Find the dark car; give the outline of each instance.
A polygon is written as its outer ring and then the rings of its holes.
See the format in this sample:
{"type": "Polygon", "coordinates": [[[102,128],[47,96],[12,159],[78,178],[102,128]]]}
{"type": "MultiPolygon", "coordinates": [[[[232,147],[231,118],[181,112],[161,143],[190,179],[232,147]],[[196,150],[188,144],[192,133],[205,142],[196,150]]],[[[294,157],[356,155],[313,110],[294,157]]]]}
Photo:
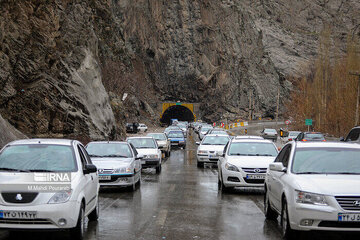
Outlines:
{"type": "Polygon", "coordinates": [[[182,131],[180,130],[176,130],[174,131],[170,131],[168,135],[168,137],[170,141],[171,146],[177,146],[183,148],[187,147],[186,146],[186,140],[182,131]]]}
{"type": "Polygon", "coordinates": [[[295,140],[296,141],[326,141],[324,135],[322,133],[318,132],[301,132],[297,137],[295,140]]]}
{"type": "Polygon", "coordinates": [[[137,123],[126,123],[126,132],[129,133],[136,133],[140,130],[138,128],[139,124],[137,123]]]}
{"type": "Polygon", "coordinates": [[[360,143],[360,126],[359,126],[352,128],[344,140],[344,138],[339,139],[342,141],[349,142],[351,142],[360,143]]]}

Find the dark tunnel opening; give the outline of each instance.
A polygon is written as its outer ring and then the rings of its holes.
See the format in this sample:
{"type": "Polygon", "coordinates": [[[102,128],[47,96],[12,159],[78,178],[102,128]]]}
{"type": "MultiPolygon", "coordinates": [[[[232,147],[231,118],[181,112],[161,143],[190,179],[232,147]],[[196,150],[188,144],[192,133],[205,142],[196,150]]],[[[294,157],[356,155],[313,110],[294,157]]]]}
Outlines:
{"type": "Polygon", "coordinates": [[[171,125],[170,124],[171,119],[177,119],[180,121],[184,121],[193,122],[195,118],[191,110],[186,107],[179,105],[175,105],[166,109],[162,116],[163,117],[159,120],[163,124],[171,125]]]}

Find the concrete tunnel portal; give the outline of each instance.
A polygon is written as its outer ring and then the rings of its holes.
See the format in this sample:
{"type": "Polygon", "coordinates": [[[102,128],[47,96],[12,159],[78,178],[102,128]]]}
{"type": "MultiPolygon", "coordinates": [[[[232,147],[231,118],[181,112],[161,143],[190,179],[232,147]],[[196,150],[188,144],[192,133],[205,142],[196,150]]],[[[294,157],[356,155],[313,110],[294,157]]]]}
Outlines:
{"type": "Polygon", "coordinates": [[[163,124],[171,125],[170,124],[171,119],[177,119],[180,121],[184,121],[193,122],[195,119],[195,117],[192,111],[188,108],[184,106],[180,105],[175,105],[168,107],[163,113],[160,120],[160,122],[163,124]]]}

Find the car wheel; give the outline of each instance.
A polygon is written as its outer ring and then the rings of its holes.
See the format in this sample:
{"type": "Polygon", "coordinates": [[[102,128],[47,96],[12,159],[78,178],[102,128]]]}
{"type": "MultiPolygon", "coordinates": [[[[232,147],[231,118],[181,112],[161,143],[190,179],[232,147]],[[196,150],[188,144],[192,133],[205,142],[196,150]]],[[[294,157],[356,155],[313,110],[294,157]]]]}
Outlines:
{"type": "Polygon", "coordinates": [[[221,191],[224,193],[229,192],[233,189],[235,188],[232,187],[226,187],[224,184],[223,177],[221,174],[221,191]]]}
{"type": "Polygon", "coordinates": [[[204,163],[202,162],[197,162],[197,167],[202,168],[204,167],[204,163]]]}
{"type": "Polygon", "coordinates": [[[89,221],[97,221],[99,217],[99,200],[97,196],[97,203],[95,208],[94,209],[88,216],[89,221]]]}
{"type": "Polygon", "coordinates": [[[283,236],[284,239],[295,239],[296,235],[295,234],[294,235],[295,231],[291,229],[291,227],[289,223],[289,219],[287,203],[286,199],[283,200],[281,215],[282,237],[283,236]]]}
{"type": "Polygon", "coordinates": [[[264,198],[264,211],[266,219],[272,220],[276,220],[278,216],[277,212],[272,209],[270,204],[269,199],[268,191],[265,191],[264,198]]]}
{"type": "Polygon", "coordinates": [[[77,224],[72,230],[71,228],[71,238],[73,239],[82,240],[84,235],[85,223],[85,217],[84,204],[81,204],[80,208],[79,213],[77,224]]]}
{"type": "Polygon", "coordinates": [[[157,167],[156,168],[156,173],[159,174],[160,174],[161,170],[162,169],[161,164],[157,167]]]}

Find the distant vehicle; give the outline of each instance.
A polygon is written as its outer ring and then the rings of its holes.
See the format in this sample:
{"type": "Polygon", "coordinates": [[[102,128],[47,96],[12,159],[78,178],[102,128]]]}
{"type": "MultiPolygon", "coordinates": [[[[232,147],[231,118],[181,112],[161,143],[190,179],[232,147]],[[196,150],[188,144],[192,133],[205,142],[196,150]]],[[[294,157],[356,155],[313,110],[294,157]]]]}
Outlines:
{"type": "Polygon", "coordinates": [[[322,133],[318,132],[302,132],[296,137],[295,141],[326,141],[324,135],[322,133]]]}
{"type": "Polygon", "coordinates": [[[206,135],[211,134],[225,135],[229,135],[226,131],[220,128],[212,128],[214,129],[209,129],[207,133],[206,134],[206,135]]]}
{"type": "Polygon", "coordinates": [[[170,140],[171,146],[177,146],[183,148],[187,147],[186,146],[186,140],[182,131],[180,130],[173,130],[169,132],[168,137],[170,140]]]}
{"type": "Polygon", "coordinates": [[[87,150],[91,159],[98,169],[100,186],[103,187],[130,187],[134,191],[136,188],[136,184],[140,185],[141,177],[141,162],[142,156],[137,153],[136,149],[126,142],[111,142],[113,141],[102,142],[91,142],[86,146],[86,150],[87,150]]]}
{"type": "Polygon", "coordinates": [[[298,142],[292,141],[285,145],[278,155],[274,163],[270,164],[269,169],[266,175],[264,200],[265,212],[266,218],[276,220],[280,214],[283,237],[287,239],[295,239],[291,237],[298,235],[297,230],[307,231],[312,230],[339,231],[360,231],[360,187],[360,146],[356,144],[333,142],[298,142]]]}
{"type": "Polygon", "coordinates": [[[180,122],[176,125],[183,131],[185,138],[187,137],[187,124],[183,122],[180,122]]]}
{"type": "Polygon", "coordinates": [[[242,139],[253,139],[264,140],[264,138],[260,136],[246,135],[238,135],[240,136],[235,136],[236,141],[237,140],[242,139]]]}
{"type": "Polygon", "coordinates": [[[301,132],[299,131],[289,131],[286,137],[283,138],[284,142],[287,143],[287,142],[295,140],[301,132]]]}
{"type": "Polygon", "coordinates": [[[127,137],[127,142],[132,144],[136,149],[139,154],[143,155],[143,159],[141,161],[142,167],[143,169],[148,168],[155,168],[156,172],[156,173],[160,174],[162,167],[162,155],[161,151],[158,146],[156,140],[152,137],[129,137],[128,139],[127,137]]]}
{"type": "Polygon", "coordinates": [[[278,153],[278,151],[274,143],[268,140],[250,139],[233,139],[227,146],[224,153],[218,162],[218,171],[219,187],[222,191],[226,191],[236,187],[264,187],[265,175],[268,168],[269,164],[273,162],[278,153]]]}
{"type": "Polygon", "coordinates": [[[141,123],[140,123],[138,127],[138,130],[144,132],[146,132],[148,128],[145,124],[141,123]]]}
{"type": "Polygon", "coordinates": [[[174,125],[178,123],[178,119],[171,119],[170,121],[170,125],[174,125]]]}
{"type": "Polygon", "coordinates": [[[360,143],[360,126],[359,126],[352,128],[344,140],[344,138],[341,138],[341,141],[357,143],[360,143]]]}
{"type": "Polygon", "coordinates": [[[170,156],[171,150],[171,146],[170,141],[165,133],[148,133],[147,136],[152,137],[156,140],[160,150],[164,153],[166,157],[170,156]]]}
{"type": "Polygon", "coordinates": [[[273,129],[266,128],[261,131],[261,136],[265,139],[270,139],[274,141],[275,142],[277,141],[278,135],[277,131],[274,129],[273,129]]]}
{"type": "Polygon", "coordinates": [[[92,162],[87,152],[81,143],[74,140],[52,139],[29,139],[25,140],[20,140],[9,143],[0,151],[0,177],[2,185],[0,203],[1,207],[0,216],[0,228],[15,230],[21,229],[34,230],[70,230],[71,238],[82,239],[85,231],[86,217],[91,221],[96,221],[99,216],[99,186],[97,168],[92,162]],[[42,187],[45,183],[49,188],[61,182],[52,183],[46,179],[56,179],[61,180],[64,190],[42,191],[40,190],[28,189],[29,185],[42,187]],[[20,186],[25,186],[22,190],[8,189],[4,186],[10,182],[15,185],[20,186]],[[40,182],[36,182],[36,175],[40,182]]]}
{"type": "Polygon", "coordinates": [[[199,167],[203,167],[205,162],[206,163],[215,163],[219,160],[219,156],[223,154],[224,150],[224,148],[226,145],[230,140],[229,136],[225,134],[221,135],[215,134],[207,134],[201,142],[197,142],[195,143],[199,146],[197,150],[197,166],[199,167]]]}
{"type": "Polygon", "coordinates": [[[138,128],[139,124],[137,123],[126,123],[126,132],[129,133],[136,133],[140,130],[138,128]]]}
{"type": "Polygon", "coordinates": [[[201,141],[210,129],[214,129],[213,128],[212,126],[204,125],[206,126],[202,126],[199,131],[199,138],[201,141]]]}
{"type": "Polygon", "coordinates": [[[174,131],[181,130],[181,128],[175,125],[171,125],[173,126],[170,126],[166,128],[165,128],[164,132],[167,136],[168,135],[170,131],[174,131]]]}

